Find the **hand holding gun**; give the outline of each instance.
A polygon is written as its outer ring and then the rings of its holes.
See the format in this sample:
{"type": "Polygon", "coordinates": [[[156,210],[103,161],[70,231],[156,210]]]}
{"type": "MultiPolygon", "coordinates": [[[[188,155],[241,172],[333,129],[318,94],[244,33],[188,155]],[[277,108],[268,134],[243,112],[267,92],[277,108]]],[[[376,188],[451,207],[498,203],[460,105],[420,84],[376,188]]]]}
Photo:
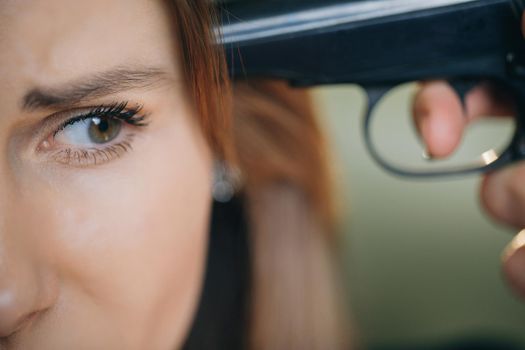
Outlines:
{"type": "MultiPolygon", "coordinates": [[[[490,213],[503,222],[521,228],[525,227],[525,165],[517,162],[525,158],[525,41],[521,34],[521,17],[525,7],[524,0],[314,0],[242,1],[230,0],[223,9],[220,41],[225,47],[231,74],[234,79],[261,77],[287,80],[295,86],[308,86],[330,84],[359,84],[367,91],[369,99],[364,121],[365,141],[372,156],[382,167],[397,175],[419,177],[455,175],[477,172],[486,173],[482,188],[482,201],[490,213]],[[446,169],[434,168],[427,170],[400,166],[385,159],[374,142],[371,130],[373,111],[377,104],[393,87],[411,81],[427,81],[417,96],[414,106],[415,122],[429,154],[434,159],[442,159],[451,155],[457,148],[467,125],[485,115],[515,115],[515,132],[507,147],[488,161],[446,169]]],[[[525,297],[525,232],[513,242],[505,262],[505,272],[516,289],[525,297]]]]}
{"type": "MultiPolygon", "coordinates": [[[[470,91],[465,97],[464,107],[451,86],[444,81],[428,81],[424,83],[416,96],[413,108],[415,121],[419,131],[427,147],[429,154],[436,158],[448,157],[454,152],[460,143],[464,132],[468,125],[484,117],[490,116],[498,118],[516,114],[516,103],[505,93],[488,84],[481,84],[470,91]]],[[[503,223],[522,230],[525,226],[525,163],[520,162],[506,168],[485,174],[481,187],[481,202],[491,216],[503,223]]],[[[521,232],[509,246],[504,255],[504,272],[507,278],[518,294],[525,298],[525,231],[521,232]]],[[[523,17],[522,28],[525,36],[525,17],[523,17]]],[[[524,103],[523,99],[517,103],[524,103]]]]}

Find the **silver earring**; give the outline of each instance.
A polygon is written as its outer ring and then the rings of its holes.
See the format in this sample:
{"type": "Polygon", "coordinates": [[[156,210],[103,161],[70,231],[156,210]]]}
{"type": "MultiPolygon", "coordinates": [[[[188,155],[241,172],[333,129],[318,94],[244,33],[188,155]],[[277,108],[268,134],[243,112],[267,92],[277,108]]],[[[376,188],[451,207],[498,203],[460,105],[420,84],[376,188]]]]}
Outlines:
{"type": "Polygon", "coordinates": [[[240,186],[240,171],[229,166],[223,161],[215,161],[214,165],[213,174],[212,194],[215,201],[222,203],[228,202],[234,197],[240,186]]]}

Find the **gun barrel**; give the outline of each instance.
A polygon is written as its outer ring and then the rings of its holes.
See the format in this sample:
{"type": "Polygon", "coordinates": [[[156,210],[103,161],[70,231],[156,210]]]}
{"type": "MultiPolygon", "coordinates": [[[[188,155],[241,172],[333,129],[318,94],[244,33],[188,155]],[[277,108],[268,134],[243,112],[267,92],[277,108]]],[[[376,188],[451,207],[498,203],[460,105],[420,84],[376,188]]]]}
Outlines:
{"type": "Polygon", "coordinates": [[[273,1],[267,1],[228,5],[223,12],[223,21],[221,43],[225,46],[230,72],[234,78],[267,77],[287,80],[297,85],[309,85],[347,83],[355,83],[363,85],[384,84],[395,84],[415,80],[461,76],[504,77],[506,73],[507,59],[510,54],[517,54],[525,50],[520,28],[523,0],[389,0],[361,1],[325,0],[279,1],[279,5],[273,1]]]}

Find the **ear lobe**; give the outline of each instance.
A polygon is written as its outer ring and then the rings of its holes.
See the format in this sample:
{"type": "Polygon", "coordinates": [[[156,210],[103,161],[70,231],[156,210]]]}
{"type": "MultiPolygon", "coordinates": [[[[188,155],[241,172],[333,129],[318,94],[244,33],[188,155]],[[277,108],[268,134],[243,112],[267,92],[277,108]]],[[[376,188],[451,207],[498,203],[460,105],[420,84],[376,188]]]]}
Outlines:
{"type": "Polygon", "coordinates": [[[225,161],[216,160],[214,164],[213,173],[212,195],[215,201],[222,203],[229,202],[240,190],[242,185],[241,180],[241,175],[240,170],[232,167],[224,162],[225,161]]]}

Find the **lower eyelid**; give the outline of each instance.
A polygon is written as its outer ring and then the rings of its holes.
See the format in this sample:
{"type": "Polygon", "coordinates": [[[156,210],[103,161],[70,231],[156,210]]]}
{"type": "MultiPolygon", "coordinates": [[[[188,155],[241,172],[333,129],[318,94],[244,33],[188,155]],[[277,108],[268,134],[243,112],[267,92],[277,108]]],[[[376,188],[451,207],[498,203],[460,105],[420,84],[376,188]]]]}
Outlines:
{"type": "Polygon", "coordinates": [[[132,142],[134,138],[134,134],[131,134],[124,137],[124,139],[113,144],[107,145],[100,148],[90,148],[86,149],[78,148],[65,148],[53,151],[48,155],[48,159],[54,162],[64,165],[78,167],[86,167],[104,164],[114,160],[120,158],[128,152],[132,150],[132,142]]]}

